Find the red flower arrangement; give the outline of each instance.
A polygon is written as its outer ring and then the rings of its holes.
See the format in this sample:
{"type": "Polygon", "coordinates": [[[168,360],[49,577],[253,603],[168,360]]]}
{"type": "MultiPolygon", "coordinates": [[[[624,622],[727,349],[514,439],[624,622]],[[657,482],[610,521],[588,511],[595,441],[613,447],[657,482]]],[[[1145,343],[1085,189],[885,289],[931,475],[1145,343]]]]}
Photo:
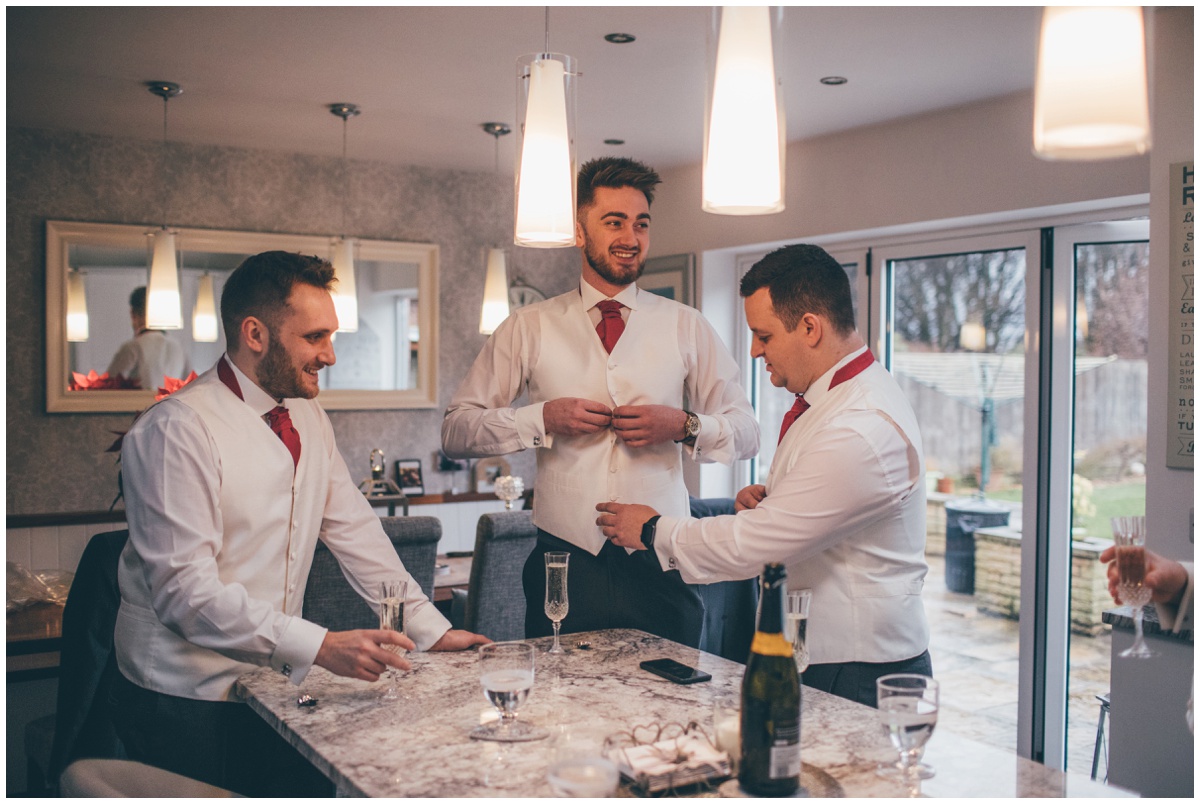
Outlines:
{"type": "Polygon", "coordinates": [[[110,377],[107,372],[98,375],[94,370],[90,370],[86,376],[78,372],[71,372],[71,378],[68,385],[68,390],[75,391],[84,390],[121,390],[130,389],[137,390],[141,388],[139,380],[129,379],[120,374],[110,377]]]}

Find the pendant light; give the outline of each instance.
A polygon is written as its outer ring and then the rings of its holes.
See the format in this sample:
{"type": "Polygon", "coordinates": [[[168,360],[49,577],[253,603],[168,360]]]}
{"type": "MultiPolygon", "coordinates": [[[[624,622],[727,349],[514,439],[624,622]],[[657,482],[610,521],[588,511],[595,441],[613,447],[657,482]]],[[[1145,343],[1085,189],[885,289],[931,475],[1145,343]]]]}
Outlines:
{"type": "Polygon", "coordinates": [[[1034,101],[1034,152],[1039,157],[1052,160],[1091,160],[1143,154],[1151,147],[1143,14],[1141,7],[1107,7],[1046,7],[1043,12],[1034,101]]]}
{"type": "Polygon", "coordinates": [[[703,167],[702,210],[718,214],[749,215],[776,213],[785,209],[784,187],[786,143],[786,124],[777,58],[782,58],[782,8],[732,6],[713,10],[709,44],[709,74],[703,167]]]}
{"type": "MultiPolygon", "coordinates": [[[[481,334],[490,335],[509,314],[508,284],[505,252],[499,248],[488,249],[486,264],[486,276],[479,330],[481,334]]],[[[511,133],[511,127],[503,123],[490,122],[482,124],[483,130],[495,138],[495,171],[499,173],[499,158],[498,145],[500,137],[511,133]]]]}
{"type": "Polygon", "coordinates": [[[218,341],[218,332],[213,281],[211,274],[206,271],[200,278],[196,302],[194,309],[192,321],[192,336],[194,341],[199,342],[212,343],[218,341]]]}
{"type": "Polygon", "coordinates": [[[342,178],[342,234],[333,241],[333,265],[336,282],[333,294],[335,309],[339,321],[338,332],[356,332],[358,328],[358,305],[354,263],[354,240],[345,236],[346,225],[348,183],[347,150],[348,119],[361,113],[356,104],[336,103],[330,106],[331,113],[343,120],[342,178]]]}
{"type": "Polygon", "coordinates": [[[518,134],[516,167],[515,244],[525,246],[543,248],[569,247],[575,245],[575,194],[576,164],[575,141],[575,84],[579,74],[574,60],[569,55],[548,52],[549,11],[547,7],[545,14],[545,39],[543,52],[521,56],[517,62],[518,134]]]}
{"type": "Polygon", "coordinates": [[[85,276],[81,271],[73,270],[68,272],[67,281],[67,341],[72,342],[86,342],[89,337],[89,320],[86,301],[85,286],[85,276]]]}
{"type": "Polygon", "coordinates": [[[178,96],[182,91],[178,84],[162,81],[150,81],[145,84],[151,93],[163,98],[163,139],[161,160],[163,225],[156,233],[148,233],[153,245],[147,292],[146,315],[146,325],[149,329],[164,330],[183,328],[182,306],[179,289],[178,266],[176,255],[176,234],[167,228],[167,111],[170,98],[178,96]]]}

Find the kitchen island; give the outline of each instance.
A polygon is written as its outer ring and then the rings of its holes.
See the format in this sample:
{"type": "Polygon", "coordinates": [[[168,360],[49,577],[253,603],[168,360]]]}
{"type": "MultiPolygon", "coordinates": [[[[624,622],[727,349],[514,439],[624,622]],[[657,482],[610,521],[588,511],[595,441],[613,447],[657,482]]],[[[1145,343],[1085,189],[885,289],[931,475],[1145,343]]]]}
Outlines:
{"type": "MultiPolygon", "coordinates": [[[[259,714],[348,795],[379,797],[524,797],[553,795],[545,776],[557,740],[564,733],[600,744],[607,735],[653,724],[696,722],[710,731],[714,703],[738,698],[743,665],[635,630],[610,630],[564,636],[565,656],[546,656],[551,638],[531,640],[538,648],[535,686],[518,717],[550,731],[551,738],[518,744],[471,741],[469,731],[494,711],[483,696],[476,652],[412,654],[413,668],[398,681],[403,698],[382,700],[383,685],[336,677],[316,667],[299,687],[268,667],[252,671],[238,681],[238,691],[259,714]],[[712,674],[711,682],[679,686],[639,669],[641,660],[668,657],[712,674]],[[306,694],[318,699],[315,706],[298,706],[298,696],[306,694]]],[[[805,687],[802,706],[802,781],[810,794],[840,797],[900,797],[909,793],[902,784],[878,777],[875,766],[894,757],[880,727],[876,710],[805,687]]],[[[929,743],[924,760],[938,771],[935,777],[922,783],[921,794],[934,797],[969,796],[1007,797],[1122,796],[1124,792],[1079,775],[1061,772],[939,729],[929,743]]]]}

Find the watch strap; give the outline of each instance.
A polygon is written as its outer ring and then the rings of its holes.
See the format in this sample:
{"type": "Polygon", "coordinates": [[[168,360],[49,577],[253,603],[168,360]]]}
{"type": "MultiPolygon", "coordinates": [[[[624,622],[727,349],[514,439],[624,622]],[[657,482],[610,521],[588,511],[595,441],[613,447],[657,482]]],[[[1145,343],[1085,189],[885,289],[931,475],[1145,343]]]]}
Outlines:
{"type": "Polygon", "coordinates": [[[661,515],[655,515],[644,523],[641,530],[641,541],[644,547],[648,549],[653,549],[655,540],[657,523],[661,515]]]}

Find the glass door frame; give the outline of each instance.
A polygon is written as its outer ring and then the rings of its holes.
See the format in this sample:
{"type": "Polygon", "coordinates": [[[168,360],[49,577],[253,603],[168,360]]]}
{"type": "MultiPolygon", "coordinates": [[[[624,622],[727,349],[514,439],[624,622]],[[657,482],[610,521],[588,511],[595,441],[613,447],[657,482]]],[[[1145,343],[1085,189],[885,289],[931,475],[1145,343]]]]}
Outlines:
{"type": "MultiPolygon", "coordinates": [[[[902,260],[940,255],[1022,249],[1025,255],[1025,375],[1022,524],[1020,610],[1025,614],[1019,618],[1017,754],[1061,768],[1052,758],[1065,753],[1067,655],[1069,630],[1071,418],[1074,397],[1070,373],[1058,379],[1052,369],[1059,364],[1043,351],[1053,322],[1043,321],[1042,298],[1055,298],[1044,229],[1022,230],[920,241],[872,249],[871,314],[868,323],[868,340],[879,359],[890,371],[893,351],[894,263],[902,260]]],[[[1055,326],[1066,309],[1055,300],[1052,307],[1055,326]]]]}

